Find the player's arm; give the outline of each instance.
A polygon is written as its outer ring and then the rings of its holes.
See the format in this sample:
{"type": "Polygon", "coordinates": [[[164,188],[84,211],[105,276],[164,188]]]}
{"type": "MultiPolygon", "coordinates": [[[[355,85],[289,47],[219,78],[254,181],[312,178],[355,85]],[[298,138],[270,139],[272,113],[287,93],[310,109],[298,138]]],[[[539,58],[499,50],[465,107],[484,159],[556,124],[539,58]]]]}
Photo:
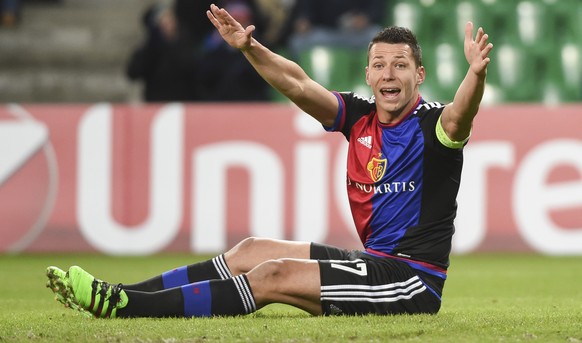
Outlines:
{"type": "Polygon", "coordinates": [[[253,24],[245,28],[228,14],[226,10],[219,8],[213,4],[207,12],[207,16],[227,43],[233,47],[239,49],[262,77],[272,86],[288,98],[304,111],[326,126],[332,126],[336,117],[339,105],[336,98],[332,93],[309,77],[301,67],[294,62],[272,52],[251,36],[255,28],[253,24]]]}
{"type": "Polygon", "coordinates": [[[441,118],[441,125],[449,139],[456,142],[460,142],[466,140],[470,134],[473,120],[477,113],[484,92],[487,67],[490,61],[489,54],[493,46],[488,40],[488,36],[481,27],[478,29],[474,41],[473,38],[473,24],[468,22],[465,29],[464,50],[465,56],[470,66],[465,77],[459,87],[455,95],[452,103],[444,108],[441,118]]]}

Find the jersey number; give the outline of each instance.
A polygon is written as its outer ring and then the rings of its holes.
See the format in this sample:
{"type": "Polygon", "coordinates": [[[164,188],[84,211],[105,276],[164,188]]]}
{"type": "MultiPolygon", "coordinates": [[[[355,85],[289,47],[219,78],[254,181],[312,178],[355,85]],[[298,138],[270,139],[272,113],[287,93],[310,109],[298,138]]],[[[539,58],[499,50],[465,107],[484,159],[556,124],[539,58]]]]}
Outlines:
{"type": "Polygon", "coordinates": [[[365,263],[357,263],[355,268],[348,266],[340,264],[332,263],[331,266],[333,268],[338,269],[352,273],[361,276],[366,276],[367,274],[367,267],[365,263]]]}

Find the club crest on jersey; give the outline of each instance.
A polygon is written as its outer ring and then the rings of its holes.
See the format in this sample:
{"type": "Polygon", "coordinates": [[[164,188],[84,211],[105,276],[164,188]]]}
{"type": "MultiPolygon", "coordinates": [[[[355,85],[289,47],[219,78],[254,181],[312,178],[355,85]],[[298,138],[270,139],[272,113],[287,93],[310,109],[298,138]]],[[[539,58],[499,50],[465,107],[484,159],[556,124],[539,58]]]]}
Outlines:
{"type": "MultiPolygon", "coordinates": [[[[375,182],[377,182],[382,179],[385,173],[387,165],[388,162],[386,158],[380,159],[382,158],[378,158],[374,157],[368,162],[367,166],[367,170],[369,171],[371,179],[375,182]]],[[[381,153],[380,156],[378,157],[381,157],[381,153]]]]}

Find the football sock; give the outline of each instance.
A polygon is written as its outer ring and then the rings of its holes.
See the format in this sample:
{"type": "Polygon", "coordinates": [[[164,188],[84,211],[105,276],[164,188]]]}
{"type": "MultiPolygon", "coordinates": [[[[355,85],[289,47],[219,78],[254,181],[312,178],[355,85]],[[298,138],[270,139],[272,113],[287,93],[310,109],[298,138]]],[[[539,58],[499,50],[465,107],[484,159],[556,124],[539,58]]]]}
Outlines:
{"type": "Polygon", "coordinates": [[[223,255],[219,255],[210,260],[181,267],[168,271],[162,274],[142,282],[128,285],[123,285],[123,290],[130,290],[146,292],[153,292],[161,290],[168,289],[200,281],[220,279],[221,280],[230,278],[232,275],[226,263],[223,255]]]}
{"type": "Polygon", "coordinates": [[[257,311],[255,300],[249,285],[246,275],[240,275],[230,279],[202,281],[156,292],[143,292],[127,290],[128,302],[125,307],[117,311],[117,317],[192,317],[231,316],[247,314],[257,311]]]}
{"type": "Polygon", "coordinates": [[[159,318],[164,317],[178,317],[183,311],[183,302],[180,288],[176,288],[172,289],[153,292],[144,292],[132,290],[124,290],[128,298],[128,304],[123,308],[118,310],[116,314],[117,318],[142,317],[155,317],[159,318]]]}

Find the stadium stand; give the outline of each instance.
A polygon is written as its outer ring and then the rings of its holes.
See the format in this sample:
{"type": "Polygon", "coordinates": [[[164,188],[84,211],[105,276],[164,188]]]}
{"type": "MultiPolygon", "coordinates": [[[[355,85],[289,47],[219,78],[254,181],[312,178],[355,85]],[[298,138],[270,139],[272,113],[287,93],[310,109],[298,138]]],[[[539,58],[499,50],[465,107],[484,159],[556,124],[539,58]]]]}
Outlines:
{"type": "Polygon", "coordinates": [[[139,92],[127,80],[124,72],[125,64],[132,49],[139,43],[142,36],[140,20],[144,9],[156,0],[66,0],[54,1],[28,0],[22,2],[21,20],[18,25],[12,28],[0,28],[0,102],[42,103],[85,102],[124,102],[139,96],[139,92]]]}
{"type": "MultiPolygon", "coordinates": [[[[557,103],[582,101],[582,0],[389,0],[385,25],[396,24],[412,28],[417,34],[423,48],[424,63],[429,74],[428,80],[420,89],[427,98],[450,101],[466,70],[466,63],[462,54],[463,26],[468,19],[487,28],[495,45],[484,104],[518,102],[557,103]]],[[[23,20],[17,28],[0,29],[0,102],[93,102],[98,101],[121,102],[136,100],[136,89],[124,77],[123,69],[129,52],[140,39],[139,17],[143,9],[151,0],[62,0],[55,4],[31,2],[23,7],[23,20]]],[[[349,51],[336,48],[316,47],[300,56],[299,62],[311,76],[329,88],[337,90],[354,89],[363,94],[368,92],[364,78],[365,51],[349,51]]],[[[273,93],[273,100],[280,101],[284,100],[273,93]]]]}

